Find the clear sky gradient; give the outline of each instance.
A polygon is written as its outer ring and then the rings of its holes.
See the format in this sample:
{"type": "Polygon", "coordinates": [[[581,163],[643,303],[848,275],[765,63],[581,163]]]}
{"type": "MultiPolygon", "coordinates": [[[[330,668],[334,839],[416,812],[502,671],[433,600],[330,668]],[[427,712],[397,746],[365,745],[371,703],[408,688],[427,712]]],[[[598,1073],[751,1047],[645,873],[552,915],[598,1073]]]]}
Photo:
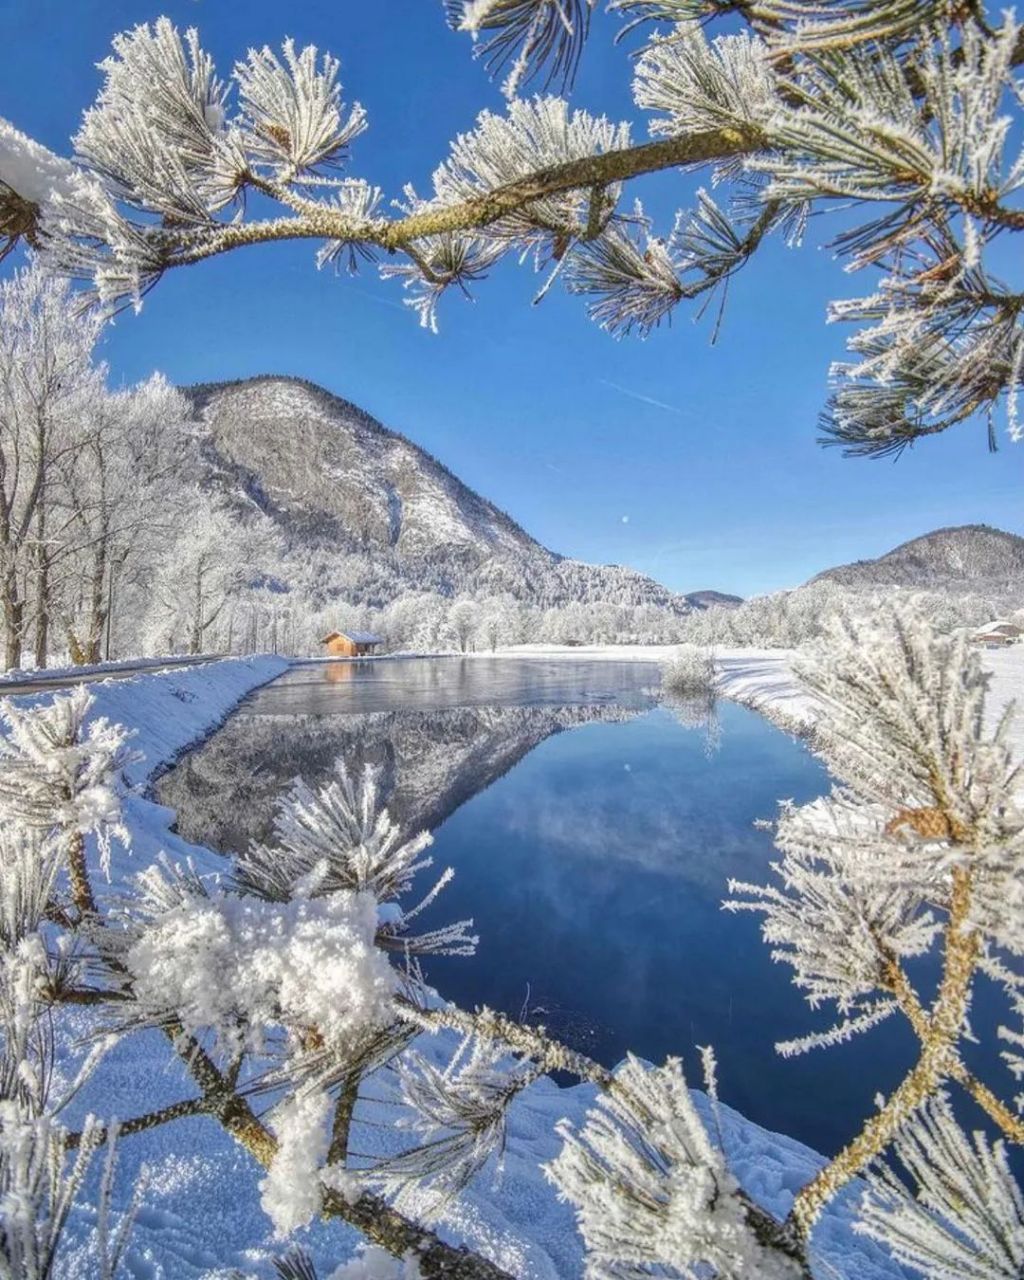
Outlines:
{"type": "MultiPolygon", "coordinates": [[[[898,462],[847,459],[814,443],[830,360],[842,354],[842,331],[823,322],[828,299],[861,291],[867,280],[850,280],[822,247],[829,228],[821,221],[801,251],[772,244],[733,282],[719,342],[711,346],[711,324],[684,312],[647,341],[614,341],[587,320],[581,303],[554,288],[538,306],[530,305],[539,282],[530,270],[507,264],[480,285],[472,303],[453,295],[442,304],[440,336],[421,331],[396,282],[315,271],[310,244],[258,247],[170,275],[148,298],[141,316],[124,315],[110,331],[104,349],[115,382],[138,379],[157,368],[179,383],[271,373],[302,375],[361,405],[435,454],[465,481],[505,509],[550,548],[585,559],[630,564],[683,591],[710,587],[747,594],[793,585],[828,565],[875,554],[940,525],[982,522],[1024,533],[1024,444],[1012,446],[1000,422],[1000,452],[988,454],[983,425],[963,427],[918,447],[898,462]]],[[[0,113],[57,151],[68,152],[68,139],[99,85],[98,63],[117,31],[166,12],[178,25],[197,25],[223,76],[247,48],[290,36],[340,56],[346,100],[359,99],[369,111],[370,129],[356,144],[348,172],[376,182],[395,198],[409,181],[424,189],[451,136],[470,128],[483,107],[500,108],[500,95],[470,54],[470,41],[447,30],[440,0],[325,0],[224,2],[188,0],[0,0],[4,50],[0,113]]],[[[634,122],[634,137],[645,137],[645,122],[629,100],[629,52],[610,43],[617,24],[599,17],[572,97],[576,105],[634,122]]],[[[672,209],[692,199],[693,180],[660,174],[635,189],[669,227],[672,209]]]]}

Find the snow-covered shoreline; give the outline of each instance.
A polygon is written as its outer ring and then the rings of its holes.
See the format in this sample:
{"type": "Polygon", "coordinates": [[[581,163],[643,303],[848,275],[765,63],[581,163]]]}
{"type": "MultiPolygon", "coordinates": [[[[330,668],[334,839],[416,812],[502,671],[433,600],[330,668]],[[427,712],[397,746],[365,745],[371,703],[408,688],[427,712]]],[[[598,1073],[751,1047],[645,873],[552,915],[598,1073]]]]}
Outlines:
{"type": "MultiPolygon", "coordinates": [[[[720,695],[757,711],[784,730],[804,736],[811,734],[818,712],[814,699],[801,685],[793,670],[794,649],[719,648],[713,651],[718,672],[717,689],[720,695]]],[[[986,723],[991,730],[1010,703],[1015,702],[1018,710],[1010,729],[1010,740],[1019,758],[1024,758],[1024,643],[1006,649],[981,651],[982,663],[992,678],[986,708],[986,723]]],[[[570,660],[664,663],[671,658],[678,645],[593,645],[569,646],[530,644],[503,648],[482,656],[570,660]]]]}

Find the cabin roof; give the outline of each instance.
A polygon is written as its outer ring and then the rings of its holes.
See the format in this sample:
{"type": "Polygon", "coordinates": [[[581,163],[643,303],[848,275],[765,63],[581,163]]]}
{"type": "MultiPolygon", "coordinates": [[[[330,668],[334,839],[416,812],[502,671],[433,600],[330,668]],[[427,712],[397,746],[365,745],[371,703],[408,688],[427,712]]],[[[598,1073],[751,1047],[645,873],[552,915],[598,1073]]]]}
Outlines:
{"type": "Polygon", "coordinates": [[[975,635],[999,634],[1006,635],[1019,635],[1024,633],[1024,628],[1015,623],[1005,620],[996,620],[976,629],[975,635]]]}
{"type": "Polygon", "coordinates": [[[336,638],[346,638],[356,644],[382,644],[382,638],[374,633],[352,630],[339,631],[335,630],[330,632],[321,639],[321,643],[327,643],[336,638]]]}

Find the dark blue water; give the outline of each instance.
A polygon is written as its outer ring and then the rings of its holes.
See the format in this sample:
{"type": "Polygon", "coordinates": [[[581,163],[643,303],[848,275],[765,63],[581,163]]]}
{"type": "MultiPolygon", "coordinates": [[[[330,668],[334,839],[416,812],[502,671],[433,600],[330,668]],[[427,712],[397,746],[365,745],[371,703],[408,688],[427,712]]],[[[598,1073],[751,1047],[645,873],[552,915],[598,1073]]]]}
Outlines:
{"type": "Polygon", "coordinates": [[[330,775],[338,758],[381,765],[390,804],[404,826],[435,828],[435,869],[454,866],[456,878],[422,922],[426,926],[470,915],[481,938],[476,958],[435,958],[426,965],[427,977],[444,995],[468,1007],[483,1003],[540,1024],[610,1066],[630,1050],[652,1061],[680,1055],[693,1082],[699,1081],[696,1045],[715,1046],[722,1097],[757,1122],[832,1154],[859,1129],[877,1093],[891,1090],[914,1061],[915,1043],[897,1019],[848,1044],[790,1060],[778,1057],[773,1044],[825,1028],[829,1012],[812,1013],[760,939],[759,917],[722,911],[729,878],[765,883],[773,855],[771,835],[753,824],[775,814],[779,800],[808,801],[828,789],[828,776],[805,748],[754,713],[726,702],[714,710],[658,706],[658,671],[638,664],[444,659],[307,667],[292,672],[251,698],[221,731],[165,778],[160,797],[177,809],[184,834],[227,850],[266,834],[275,799],[299,772],[313,785],[330,775]]]}
{"type": "Polygon", "coordinates": [[[709,753],[704,729],[682,727],[669,710],[655,709],[627,723],[588,725],[545,741],[503,778],[465,804],[435,834],[435,862],[457,870],[432,919],[472,916],[481,940],[476,959],[436,958],[426,974],[445,995],[467,1006],[483,1002],[509,1013],[523,1012],[607,1064],[615,1064],[629,1049],[653,1061],[679,1055],[695,1082],[699,1078],[696,1046],[712,1044],[718,1056],[722,1097],[751,1118],[829,1153],[839,1148],[871,1110],[875,1091],[892,1087],[913,1060],[913,1040],[895,1023],[862,1041],[798,1059],[780,1059],[773,1044],[822,1026],[790,984],[789,968],[772,963],[753,915],[727,913],[721,906],[730,877],[764,883],[773,852],[770,834],[754,827],[755,819],[773,817],[779,799],[810,800],[828,788],[827,775],[805,749],[750,711],[728,703],[718,707],[722,735],[716,751],[709,753]]]}

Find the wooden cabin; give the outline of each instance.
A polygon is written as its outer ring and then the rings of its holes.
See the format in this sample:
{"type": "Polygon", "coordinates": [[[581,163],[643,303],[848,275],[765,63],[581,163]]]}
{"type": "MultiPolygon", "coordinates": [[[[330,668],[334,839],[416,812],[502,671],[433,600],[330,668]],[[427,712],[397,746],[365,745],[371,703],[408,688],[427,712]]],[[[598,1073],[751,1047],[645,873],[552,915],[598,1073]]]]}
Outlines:
{"type": "Polygon", "coordinates": [[[329,656],[336,657],[355,657],[371,655],[383,642],[381,638],[371,633],[359,631],[332,631],[320,640],[325,647],[329,656]]]}
{"type": "Polygon", "coordinates": [[[1014,623],[1003,620],[997,620],[977,630],[972,637],[973,643],[988,648],[1003,648],[1019,642],[1024,634],[1024,628],[1014,623]]]}

